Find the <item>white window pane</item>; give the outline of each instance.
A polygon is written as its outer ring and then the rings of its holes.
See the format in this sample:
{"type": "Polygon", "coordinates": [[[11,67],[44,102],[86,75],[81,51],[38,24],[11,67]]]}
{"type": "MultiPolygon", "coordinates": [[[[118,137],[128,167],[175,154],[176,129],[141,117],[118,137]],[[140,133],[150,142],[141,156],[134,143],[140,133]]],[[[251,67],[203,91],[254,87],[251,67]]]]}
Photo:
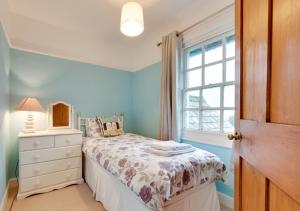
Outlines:
{"type": "Polygon", "coordinates": [[[198,70],[188,71],[187,74],[187,88],[190,88],[200,86],[202,85],[202,70],[200,69],[196,69],[198,70]]]}
{"type": "Polygon", "coordinates": [[[223,64],[221,63],[219,64],[213,65],[206,67],[205,68],[205,85],[220,83],[222,82],[223,78],[223,72],[222,67],[223,69],[223,64]]]}
{"type": "Polygon", "coordinates": [[[222,41],[219,41],[212,43],[205,46],[205,64],[207,64],[218,61],[222,60],[223,56],[223,50],[222,41]]]}
{"type": "Polygon", "coordinates": [[[224,110],[224,124],[223,126],[224,132],[234,132],[235,128],[235,111],[233,110],[224,110]]]}
{"type": "Polygon", "coordinates": [[[220,87],[217,87],[213,88],[203,89],[203,95],[202,106],[207,107],[220,107],[220,87]]]}
{"type": "Polygon", "coordinates": [[[231,60],[227,62],[226,63],[226,80],[227,82],[231,81],[235,81],[235,60],[231,60]]]}
{"type": "Polygon", "coordinates": [[[185,111],[184,114],[184,127],[190,129],[199,129],[199,111],[185,111]]]}
{"type": "Polygon", "coordinates": [[[187,91],[185,95],[185,108],[199,108],[200,96],[200,91],[198,90],[194,90],[196,91],[187,91]]]}
{"type": "Polygon", "coordinates": [[[231,86],[225,86],[224,89],[224,107],[234,107],[235,105],[235,86],[233,85],[229,85],[231,86]]]}
{"type": "Polygon", "coordinates": [[[207,110],[205,111],[206,110],[202,111],[202,127],[204,131],[220,131],[220,111],[218,110],[207,110]]]}
{"type": "Polygon", "coordinates": [[[234,35],[227,37],[226,40],[226,58],[234,57],[235,55],[235,40],[234,35]]]}
{"type": "Polygon", "coordinates": [[[198,49],[196,49],[190,52],[189,51],[188,58],[188,66],[187,68],[189,69],[197,67],[202,65],[202,49],[200,48],[198,49]]]}

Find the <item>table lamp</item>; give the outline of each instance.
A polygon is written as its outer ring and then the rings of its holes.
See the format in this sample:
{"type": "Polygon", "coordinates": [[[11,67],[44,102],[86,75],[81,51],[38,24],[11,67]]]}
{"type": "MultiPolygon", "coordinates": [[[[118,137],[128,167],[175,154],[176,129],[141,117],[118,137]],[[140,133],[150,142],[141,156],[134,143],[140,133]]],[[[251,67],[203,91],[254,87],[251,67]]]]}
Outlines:
{"type": "Polygon", "coordinates": [[[36,98],[25,98],[17,105],[16,110],[23,111],[28,111],[28,115],[26,120],[25,123],[25,127],[23,131],[25,133],[33,133],[35,132],[34,125],[34,118],[32,112],[43,112],[44,110],[42,106],[36,98]]]}

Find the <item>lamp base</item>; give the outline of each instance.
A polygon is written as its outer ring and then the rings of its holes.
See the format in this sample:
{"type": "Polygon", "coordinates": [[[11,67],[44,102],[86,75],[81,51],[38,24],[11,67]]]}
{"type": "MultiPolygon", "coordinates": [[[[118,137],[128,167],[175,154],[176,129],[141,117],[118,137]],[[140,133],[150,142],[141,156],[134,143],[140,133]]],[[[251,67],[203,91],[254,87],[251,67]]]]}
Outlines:
{"type": "Polygon", "coordinates": [[[36,131],[32,129],[32,130],[25,129],[21,131],[25,134],[30,133],[35,133],[36,131]]]}
{"type": "Polygon", "coordinates": [[[35,132],[34,125],[34,120],[33,116],[31,112],[29,112],[27,116],[27,118],[25,122],[25,127],[23,131],[23,133],[33,133],[35,132]]]}

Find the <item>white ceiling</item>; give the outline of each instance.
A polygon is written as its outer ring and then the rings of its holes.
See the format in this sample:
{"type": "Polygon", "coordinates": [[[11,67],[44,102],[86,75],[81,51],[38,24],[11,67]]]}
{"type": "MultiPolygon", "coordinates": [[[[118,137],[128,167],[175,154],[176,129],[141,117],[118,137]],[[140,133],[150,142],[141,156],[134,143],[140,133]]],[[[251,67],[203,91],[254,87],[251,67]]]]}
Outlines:
{"type": "Polygon", "coordinates": [[[120,14],[121,8],[125,0],[23,0],[8,0],[8,18],[4,21],[12,47],[16,48],[85,62],[129,71],[135,71],[154,63],[160,61],[160,48],[156,47],[156,43],[160,40],[162,36],[174,30],[181,30],[191,25],[226,6],[233,3],[233,0],[137,0],[144,8],[145,32],[138,37],[131,38],[125,36],[119,31],[120,14]]]}

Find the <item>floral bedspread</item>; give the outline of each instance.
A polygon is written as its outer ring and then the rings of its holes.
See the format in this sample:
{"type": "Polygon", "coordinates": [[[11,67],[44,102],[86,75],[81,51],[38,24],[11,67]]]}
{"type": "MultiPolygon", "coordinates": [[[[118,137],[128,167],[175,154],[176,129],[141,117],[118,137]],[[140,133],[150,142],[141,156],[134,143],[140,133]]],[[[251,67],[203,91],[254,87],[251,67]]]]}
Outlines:
{"type": "Polygon", "coordinates": [[[193,152],[170,157],[163,157],[145,152],[149,142],[155,140],[134,134],[128,133],[120,136],[106,138],[102,137],[98,138],[93,138],[86,141],[83,147],[83,152],[98,163],[113,175],[117,177],[135,193],[150,208],[154,210],[162,210],[164,203],[173,196],[193,187],[202,184],[208,184],[218,180],[225,181],[227,178],[227,172],[224,163],[215,155],[203,150],[199,149],[193,152]]]}

